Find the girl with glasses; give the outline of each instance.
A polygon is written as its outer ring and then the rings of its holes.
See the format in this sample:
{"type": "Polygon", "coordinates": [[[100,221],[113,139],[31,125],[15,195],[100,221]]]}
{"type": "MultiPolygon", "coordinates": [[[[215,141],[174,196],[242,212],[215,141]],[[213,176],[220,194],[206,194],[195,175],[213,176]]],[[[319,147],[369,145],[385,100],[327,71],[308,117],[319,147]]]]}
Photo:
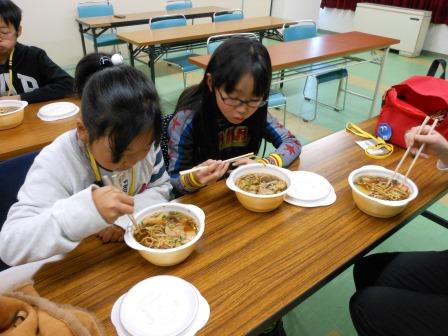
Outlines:
{"type": "MultiPolygon", "coordinates": [[[[269,94],[272,72],[270,58],[266,48],[258,41],[244,37],[233,37],[222,43],[213,53],[202,80],[199,84],[186,89],[180,97],[174,114],[167,128],[168,146],[168,169],[175,191],[179,194],[195,191],[206,185],[214,183],[222,177],[229,168],[229,164],[222,161],[224,160],[251,152],[258,153],[263,139],[273,144],[276,150],[260,160],[270,164],[286,167],[299,156],[301,149],[299,141],[268,112],[267,101],[269,94]],[[180,176],[180,171],[199,165],[207,165],[205,169],[180,176]]],[[[236,166],[254,161],[250,159],[242,159],[232,164],[236,166]]]]}

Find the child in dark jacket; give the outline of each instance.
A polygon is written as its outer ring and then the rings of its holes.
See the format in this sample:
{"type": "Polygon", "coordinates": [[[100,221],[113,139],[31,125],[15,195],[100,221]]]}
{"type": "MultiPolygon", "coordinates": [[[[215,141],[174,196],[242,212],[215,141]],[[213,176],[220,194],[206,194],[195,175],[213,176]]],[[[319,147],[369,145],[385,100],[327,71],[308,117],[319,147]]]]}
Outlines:
{"type": "Polygon", "coordinates": [[[73,91],[73,78],[51,60],[43,50],[39,48],[20,44],[16,41],[22,32],[21,21],[21,9],[11,1],[7,0],[0,0],[0,99],[5,99],[24,100],[30,103],[59,99],[71,95],[73,91]]]}

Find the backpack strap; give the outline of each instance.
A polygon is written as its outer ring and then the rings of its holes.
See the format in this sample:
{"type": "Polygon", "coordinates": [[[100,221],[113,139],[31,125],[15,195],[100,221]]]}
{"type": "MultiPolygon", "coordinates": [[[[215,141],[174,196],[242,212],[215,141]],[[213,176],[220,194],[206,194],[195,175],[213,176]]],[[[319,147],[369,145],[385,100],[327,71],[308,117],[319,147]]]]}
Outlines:
{"type": "Polygon", "coordinates": [[[446,60],[442,59],[435,59],[432,63],[428,71],[427,76],[430,76],[434,77],[438,69],[439,65],[442,67],[442,73],[440,77],[441,79],[445,79],[447,63],[446,60]]]}

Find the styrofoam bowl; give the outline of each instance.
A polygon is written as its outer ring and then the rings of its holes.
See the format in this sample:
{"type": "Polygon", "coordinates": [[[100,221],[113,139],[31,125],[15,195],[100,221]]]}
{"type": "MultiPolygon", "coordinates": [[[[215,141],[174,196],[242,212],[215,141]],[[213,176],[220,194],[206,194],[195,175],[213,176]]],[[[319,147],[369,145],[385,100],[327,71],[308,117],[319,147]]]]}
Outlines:
{"type": "Polygon", "coordinates": [[[176,211],[184,213],[194,218],[198,226],[198,231],[195,237],[190,241],[185,244],[175,248],[164,249],[150,248],[143,245],[136,241],[133,232],[134,227],[132,223],[129,224],[124,236],[125,243],[130,247],[138,251],[145,259],[154,264],[160,266],[170,266],[178,264],[187,258],[193,251],[196,244],[203,234],[205,227],[205,213],[198,207],[190,204],[172,203],[163,203],[148,207],[142,210],[135,215],[135,218],[138,223],[144,218],[153,213],[168,211],[176,211]]]}
{"type": "Polygon", "coordinates": [[[254,164],[249,164],[241,166],[231,172],[226,181],[228,188],[234,191],[239,202],[247,209],[256,212],[266,212],[274,210],[282,204],[285,195],[291,186],[291,178],[288,170],[272,165],[265,165],[256,163],[254,164]],[[260,173],[271,174],[284,180],[287,184],[287,188],[282,192],[271,195],[261,195],[247,192],[237,187],[235,183],[238,178],[249,173],[260,173]]]}
{"type": "Polygon", "coordinates": [[[418,193],[418,188],[412,180],[398,173],[396,175],[396,180],[405,181],[411,192],[409,198],[403,200],[393,201],[383,200],[369,196],[358,189],[354,182],[357,177],[365,175],[369,175],[387,177],[391,177],[394,172],[381,166],[369,165],[357,169],[351,172],[348,178],[349,184],[352,190],[352,195],[355,202],[359,209],[371,216],[383,218],[388,218],[396,215],[402,212],[409,203],[417,197],[418,193]]]}
{"type": "Polygon", "coordinates": [[[28,104],[28,102],[19,100],[0,100],[0,107],[15,107],[16,109],[10,112],[0,114],[0,130],[8,129],[13,128],[19,125],[23,122],[24,116],[24,109],[28,104]]]}

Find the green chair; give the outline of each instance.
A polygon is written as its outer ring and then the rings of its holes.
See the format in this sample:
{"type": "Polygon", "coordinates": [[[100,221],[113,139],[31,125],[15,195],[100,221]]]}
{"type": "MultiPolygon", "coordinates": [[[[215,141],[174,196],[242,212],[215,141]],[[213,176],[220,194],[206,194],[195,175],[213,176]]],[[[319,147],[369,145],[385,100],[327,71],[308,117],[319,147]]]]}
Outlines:
{"type": "MultiPolygon", "coordinates": [[[[114,16],[114,11],[113,6],[107,1],[103,2],[82,2],[77,5],[77,10],[79,18],[99,17],[104,16],[114,16]]],[[[99,47],[114,46],[126,43],[118,38],[117,38],[115,29],[110,29],[98,35],[88,32],[90,33],[85,32],[84,35],[86,38],[93,41],[94,47],[95,52],[97,52],[99,47]]]]}
{"type": "MultiPolygon", "coordinates": [[[[312,69],[318,72],[315,75],[307,76],[305,84],[303,88],[303,95],[305,100],[310,101],[314,101],[314,113],[311,119],[302,119],[305,121],[313,121],[316,117],[318,104],[338,111],[342,111],[345,107],[347,87],[348,77],[348,72],[346,68],[342,68],[333,70],[326,70],[324,65],[318,63],[312,64],[312,69]],[[318,101],[319,85],[335,80],[339,80],[336,98],[334,105],[323,103],[318,101]],[[313,77],[316,84],[315,96],[313,98],[306,96],[306,91],[308,84],[309,77],[313,77]],[[340,97],[343,91],[344,94],[342,105],[339,104],[340,97]],[[322,70],[318,71],[320,67],[322,70]]],[[[315,22],[311,20],[303,20],[293,24],[285,24],[283,27],[283,39],[285,42],[305,39],[312,38],[317,36],[317,30],[315,22]]]]}
{"type": "MultiPolygon", "coordinates": [[[[190,49],[182,52],[178,52],[172,56],[168,56],[168,51],[163,60],[169,64],[179,68],[182,70],[184,87],[186,88],[187,74],[200,68],[189,62],[189,57],[199,55],[194,53],[190,49]]],[[[163,15],[165,16],[154,17],[149,20],[149,26],[151,30],[161,29],[174,27],[187,26],[187,21],[184,15],[163,15]]]]}

